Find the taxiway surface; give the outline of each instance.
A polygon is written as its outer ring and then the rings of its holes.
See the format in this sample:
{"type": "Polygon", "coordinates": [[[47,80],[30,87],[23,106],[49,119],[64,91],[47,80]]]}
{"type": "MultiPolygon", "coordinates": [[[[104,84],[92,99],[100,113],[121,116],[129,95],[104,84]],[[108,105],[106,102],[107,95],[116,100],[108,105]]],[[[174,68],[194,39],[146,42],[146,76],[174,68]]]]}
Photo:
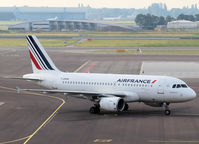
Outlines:
{"type": "MultiPolygon", "coordinates": [[[[24,81],[0,78],[0,102],[4,102],[0,106],[0,143],[4,142],[13,143],[26,143],[36,144],[40,143],[45,144],[64,144],[68,143],[79,144],[105,143],[120,144],[128,144],[137,143],[141,144],[152,143],[199,143],[199,98],[189,102],[180,104],[172,104],[170,107],[172,111],[171,116],[165,116],[162,108],[155,108],[147,106],[141,103],[134,103],[130,104],[130,110],[124,113],[116,114],[104,112],[96,116],[87,112],[92,104],[90,101],[72,98],[65,99],[63,95],[58,94],[50,95],[44,94],[27,93],[17,94],[15,88],[17,86],[24,88],[40,88],[34,84],[24,81]],[[67,101],[64,105],[62,100],[67,101]]],[[[199,56],[167,56],[161,55],[157,56],[149,55],[144,56],[128,55],[114,55],[75,53],[67,53],[60,50],[47,50],[57,67],[64,71],[74,72],[73,71],[81,72],[118,73],[139,74],[141,67],[142,61],[182,61],[199,62],[199,56]]],[[[32,72],[27,50],[1,50],[0,63],[0,75],[19,76],[32,72]]],[[[184,80],[199,93],[199,79],[185,79],[184,80]]]]}

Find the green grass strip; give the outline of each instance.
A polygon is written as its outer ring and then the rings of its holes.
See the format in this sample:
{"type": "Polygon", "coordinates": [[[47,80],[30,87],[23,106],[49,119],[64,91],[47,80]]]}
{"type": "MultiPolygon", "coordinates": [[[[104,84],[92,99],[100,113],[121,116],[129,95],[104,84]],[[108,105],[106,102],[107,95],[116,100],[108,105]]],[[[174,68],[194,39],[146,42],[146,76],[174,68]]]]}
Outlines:
{"type": "MultiPolygon", "coordinates": [[[[142,54],[157,55],[199,55],[199,50],[144,50],[143,49],[142,54]]],[[[124,52],[117,52],[117,50],[96,50],[98,51],[93,51],[93,53],[97,53],[112,54],[140,54],[135,52],[137,51],[135,50],[127,50],[124,52]]]]}
{"type": "MultiPolygon", "coordinates": [[[[77,41],[79,39],[40,39],[41,44],[45,47],[61,47],[68,45],[69,45],[77,41]],[[64,42],[66,41],[67,42],[66,45],[65,44],[64,42]]],[[[27,45],[26,39],[25,38],[23,39],[0,39],[0,46],[7,47],[26,47],[27,45]]]]}
{"type": "Polygon", "coordinates": [[[85,47],[198,47],[199,45],[199,40],[125,40],[120,40],[116,39],[112,40],[103,39],[95,39],[97,40],[87,41],[86,41],[82,43],[77,44],[76,46],[85,47]]]}

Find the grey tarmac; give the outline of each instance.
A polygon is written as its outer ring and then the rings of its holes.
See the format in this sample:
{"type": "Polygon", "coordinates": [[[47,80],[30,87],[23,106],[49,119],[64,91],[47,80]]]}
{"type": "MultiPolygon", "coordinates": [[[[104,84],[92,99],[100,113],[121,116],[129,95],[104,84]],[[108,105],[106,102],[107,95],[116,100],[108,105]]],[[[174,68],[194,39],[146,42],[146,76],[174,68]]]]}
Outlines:
{"type": "MultiPolygon", "coordinates": [[[[88,111],[92,103],[86,100],[71,98],[70,96],[67,100],[65,96],[58,94],[54,94],[51,96],[66,100],[66,102],[53,116],[49,121],[45,123],[27,143],[36,144],[40,143],[45,144],[67,144],[87,144],[100,143],[123,144],[169,143],[199,143],[199,104],[198,106],[199,101],[198,97],[194,100],[186,103],[176,104],[171,104],[170,109],[171,107],[172,112],[171,116],[165,116],[162,108],[155,108],[147,106],[142,103],[130,103],[130,111],[118,114],[116,113],[102,112],[101,114],[97,115],[90,114],[88,111]]],[[[0,102],[5,102],[0,107],[0,143],[4,142],[17,143],[24,143],[44,122],[61,104],[61,100],[56,99],[51,97],[31,94],[17,94],[15,88],[17,85],[21,88],[41,88],[35,84],[24,81],[0,78],[0,102]]],[[[183,61],[198,62],[199,58],[198,56],[182,56],[162,55],[158,56],[154,55],[145,55],[141,56],[137,55],[112,55],[77,53],[67,53],[60,50],[57,51],[48,49],[47,51],[55,63],[57,67],[64,71],[73,72],[86,62],[87,62],[78,72],[82,72],[94,62],[97,62],[89,71],[90,73],[94,72],[105,73],[125,73],[138,74],[141,68],[142,61],[172,61],[179,62],[183,61]]],[[[11,51],[6,51],[5,55],[0,55],[0,76],[9,75],[20,76],[27,73],[31,73],[31,68],[28,51],[21,50],[11,51]]],[[[184,78],[185,81],[199,93],[199,79],[193,78],[184,78]]]]}

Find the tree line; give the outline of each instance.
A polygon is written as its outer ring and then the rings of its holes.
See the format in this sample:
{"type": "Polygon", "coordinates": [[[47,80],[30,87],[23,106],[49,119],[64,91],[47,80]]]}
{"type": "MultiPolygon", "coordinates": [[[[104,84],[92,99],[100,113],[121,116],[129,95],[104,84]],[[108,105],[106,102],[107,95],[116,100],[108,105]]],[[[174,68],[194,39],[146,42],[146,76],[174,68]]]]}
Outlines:
{"type": "Polygon", "coordinates": [[[144,29],[152,30],[153,29],[158,25],[165,25],[169,22],[176,20],[184,20],[195,21],[199,21],[199,14],[193,15],[189,15],[181,14],[176,18],[169,16],[165,17],[161,16],[160,17],[153,15],[149,14],[143,15],[145,14],[138,14],[135,19],[136,24],[143,28],[144,29]]]}

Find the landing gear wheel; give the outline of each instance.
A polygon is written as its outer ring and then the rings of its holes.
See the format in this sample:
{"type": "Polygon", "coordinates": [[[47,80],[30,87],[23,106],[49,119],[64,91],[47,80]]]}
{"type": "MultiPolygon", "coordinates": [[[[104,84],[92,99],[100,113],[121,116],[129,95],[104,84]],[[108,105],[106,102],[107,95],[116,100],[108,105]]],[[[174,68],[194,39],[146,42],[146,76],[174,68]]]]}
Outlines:
{"type": "Polygon", "coordinates": [[[99,107],[95,107],[96,113],[100,113],[100,108],[99,107]]]}
{"type": "Polygon", "coordinates": [[[90,108],[89,112],[93,114],[101,113],[100,112],[100,108],[95,106],[94,106],[90,108]]]}
{"type": "Polygon", "coordinates": [[[128,111],[129,106],[127,105],[129,104],[125,103],[124,110],[122,111],[128,111]]]}
{"type": "Polygon", "coordinates": [[[169,110],[165,110],[165,115],[170,115],[171,111],[169,110]]]}
{"type": "Polygon", "coordinates": [[[90,113],[95,114],[95,107],[91,107],[89,111],[90,113]]]}
{"type": "Polygon", "coordinates": [[[165,110],[164,114],[166,115],[170,115],[171,114],[171,110],[170,112],[168,105],[170,104],[168,103],[163,103],[163,108],[164,106],[165,110]]]}

